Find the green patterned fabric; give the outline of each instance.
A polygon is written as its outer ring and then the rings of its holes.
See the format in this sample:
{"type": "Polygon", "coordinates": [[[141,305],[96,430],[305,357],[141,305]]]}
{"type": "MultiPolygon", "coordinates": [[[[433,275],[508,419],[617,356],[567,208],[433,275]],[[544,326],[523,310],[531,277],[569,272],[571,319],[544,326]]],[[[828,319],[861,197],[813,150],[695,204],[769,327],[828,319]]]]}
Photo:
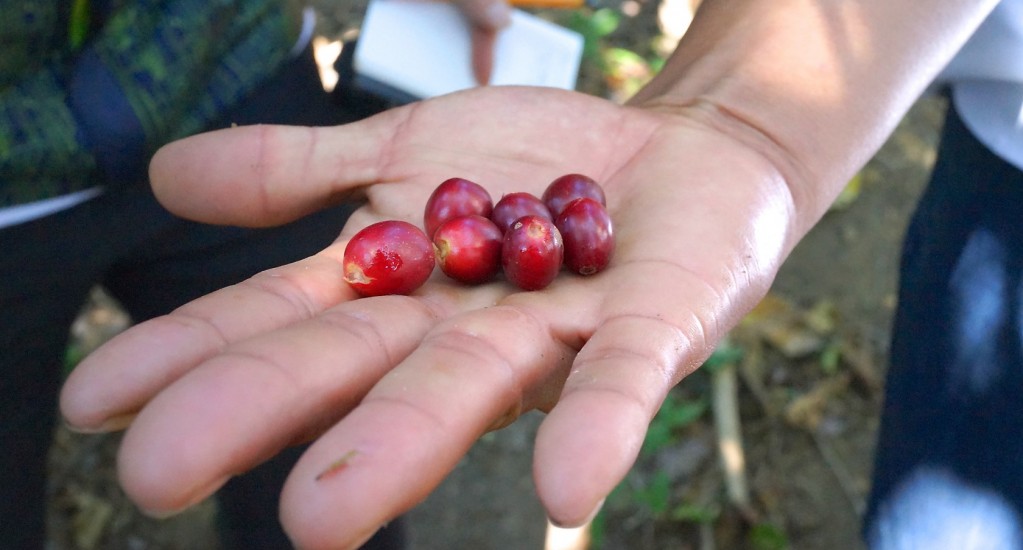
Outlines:
{"type": "MultiPolygon", "coordinates": [[[[164,143],[205,129],[218,115],[231,107],[279,67],[297,38],[301,22],[300,7],[293,2],[269,0],[78,0],[62,2],[0,0],[0,131],[0,207],[49,198],[101,184],[116,185],[128,182],[108,182],[94,137],[103,135],[102,116],[83,125],[81,102],[69,96],[69,82],[93,77],[77,69],[87,54],[105,79],[115,83],[112,93],[89,104],[90,114],[112,112],[111,121],[130,120],[141,128],[139,150],[147,156],[164,143]],[[125,104],[130,112],[116,111],[125,104]]],[[[112,127],[109,134],[118,140],[120,127],[112,127]]]]}
{"type": "Polygon", "coordinates": [[[40,70],[27,77],[0,97],[0,206],[18,204],[55,196],[94,185],[95,162],[92,154],[84,147],[77,134],[75,121],[65,103],[59,78],[50,71],[40,70]]]}

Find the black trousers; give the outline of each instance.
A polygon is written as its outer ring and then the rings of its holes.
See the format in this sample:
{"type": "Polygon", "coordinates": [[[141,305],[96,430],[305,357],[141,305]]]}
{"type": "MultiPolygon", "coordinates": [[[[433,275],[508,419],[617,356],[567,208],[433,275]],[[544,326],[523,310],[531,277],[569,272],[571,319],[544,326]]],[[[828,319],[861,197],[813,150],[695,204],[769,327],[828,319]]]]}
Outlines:
{"type": "Polygon", "coordinates": [[[907,230],[900,273],[898,309],[895,317],[886,392],[865,532],[869,546],[878,549],[917,548],[980,548],[1023,549],[1023,172],[993,154],[973,136],[953,108],[949,111],[932,177],[907,230]]]}
{"type": "MultiPolygon", "coordinates": [[[[0,547],[23,549],[44,548],[45,541],[46,458],[57,419],[56,402],[62,378],[62,363],[70,326],[94,284],[102,284],[123,304],[135,322],[163,314],[190,300],[269,268],[309,256],[332,242],[347,219],[351,207],[333,208],[280,228],[252,230],[196,224],[173,217],[156,202],[146,181],[124,186],[118,182],[97,198],[55,215],[0,230],[0,430],[0,547]]],[[[217,125],[268,123],[333,126],[368,114],[364,105],[340,105],[322,91],[310,51],[289,64],[217,125]]],[[[226,547],[249,549],[290,547],[277,519],[279,489],[301,450],[292,448],[249,474],[232,479],[218,494],[226,547]]],[[[366,546],[373,548],[401,548],[403,535],[399,521],[366,546]]]]}

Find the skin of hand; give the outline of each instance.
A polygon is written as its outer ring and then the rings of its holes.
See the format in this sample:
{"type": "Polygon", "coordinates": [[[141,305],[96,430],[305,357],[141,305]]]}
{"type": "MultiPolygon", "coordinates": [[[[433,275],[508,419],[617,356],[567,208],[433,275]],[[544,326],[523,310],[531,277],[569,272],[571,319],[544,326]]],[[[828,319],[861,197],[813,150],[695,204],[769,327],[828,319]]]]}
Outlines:
{"type": "Polygon", "coordinates": [[[505,0],[453,0],[469,22],[471,28],[472,56],[471,62],[474,76],[479,84],[484,85],[489,84],[493,68],[495,44],[498,32],[511,23],[511,8],[505,0]]]}
{"type": "Polygon", "coordinates": [[[282,223],[341,200],[365,200],[334,243],[316,256],[257,275],[127,331],[85,359],[71,375],[62,391],[62,410],[69,425],[85,432],[128,427],[119,455],[119,476],[126,493],[154,516],[174,513],[207,497],[226,481],[293,443],[314,441],[292,472],[282,494],[281,520],[299,548],[354,548],[383,524],[423,500],[481,435],[534,408],[548,411],[535,443],[534,476],[539,496],[554,523],[578,526],[590,516],[633,464],[650,420],[670,389],[701,364],[717,342],[767,291],[780,264],[857,168],[869,158],[920,91],[991,7],[948,1],[942,9],[886,0],[848,4],[791,0],[783,6],[739,0],[709,3],[661,75],[627,107],[572,92],[526,88],[481,88],[418,103],[336,129],[242,127],[198,136],[168,145],[156,155],[150,169],[157,196],[173,211],[201,221],[256,226],[282,223]],[[342,280],[340,261],[346,240],[360,228],[380,219],[397,218],[420,224],[426,197],[439,182],[456,175],[478,181],[495,196],[514,191],[540,192],[555,176],[583,172],[603,183],[616,229],[617,253],[609,269],[590,278],[563,275],[541,292],[519,292],[502,281],[468,289],[436,276],[414,295],[358,299],[342,280]],[[780,54],[789,64],[777,71],[780,54]],[[914,21],[909,32],[898,21],[914,21]]]}

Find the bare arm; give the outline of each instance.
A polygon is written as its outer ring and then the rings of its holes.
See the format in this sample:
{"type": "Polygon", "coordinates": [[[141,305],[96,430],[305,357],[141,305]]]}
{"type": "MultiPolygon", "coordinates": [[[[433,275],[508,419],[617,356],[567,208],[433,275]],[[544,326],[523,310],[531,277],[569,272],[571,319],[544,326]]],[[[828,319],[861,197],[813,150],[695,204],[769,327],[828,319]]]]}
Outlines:
{"type": "Polygon", "coordinates": [[[789,251],[820,216],[848,178],[874,152],[915,97],[994,4],[943,0],[920,8],[917,1],[707,1],[665,71],[627,107],[575,93],[531,88],[485,88],[426,101],[333,129],[239,128],[191,138],[163,148],[150,167],[157,193],[170,209],[200,220],[255,225],[278,223],[362,191],[369,202],[352,217],[335,244],[313,257],[188,303],[177,311],[124,333],[81,364],[66,384],[61,405],[69,423],[83,429],[108,429],[136,415],[121,448],[120,478],[128,494],[147,510],[167,514],[207,497],[225,480],[294,441],[316,439],[292,472],[282,496],[282,520],[301,547],[350,547],[387,521],[425,499],[480,435],[532,408],[548,411],[535,443],[534,472],[538,493],[553,520],[566,525],[582,523],[632,466],[648,424],[671,387],[700,365],[723,335],[764,295],[789,251]],[[609,269],[591,278],[560,277],[543,292],[518,292],[502,281],[466,289],[436,277],[411,297],[356,298],[341,280],[338,259],[348,236],[372,221],[388,217],[417,221],[427,196],[440,181],[455,175],[482,182],[493,194],[523,190],[539,193],[550,179],[571,171],[585,172],[603,182],[620,241],[609,269]]]}
{"type": "Polygon", "coordinates": [[[853,2],[808,0],[759,1],[737,0],[708,0],[702,4],[692,25],[662,72],[630,102],[635,105],[709,120],[770,160],[789,183],[796,198],[801,227],[809,227],[823,214],[842,184],[874,154],[912,103],[961,46],[997,1],[963,2],[953,0],[934,2],[871,0],[853,2]]]}

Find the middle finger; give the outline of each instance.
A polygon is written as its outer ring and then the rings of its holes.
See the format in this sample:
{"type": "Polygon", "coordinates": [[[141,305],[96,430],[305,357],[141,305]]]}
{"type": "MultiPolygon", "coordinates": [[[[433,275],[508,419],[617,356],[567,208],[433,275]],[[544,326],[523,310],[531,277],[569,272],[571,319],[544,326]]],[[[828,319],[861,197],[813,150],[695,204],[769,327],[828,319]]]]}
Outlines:
{"type": "MultiPolygon", "coordinates": [[[[310,319],[235,344],[206,361],[154,398],[140,413],[126,434],[119,454],[119,472],[124,489],[144,510],[161,515],[181,510],[207,497],[231,476],[251,468],[285,446],[311,437],[348,411],[381,376],[411,352],[437,320],[466,304],[448,300],[439,292],[430,297],[387,296],[346,302],[310,319]]],[[[473,295],[492,304],[494,298],[482,289],[473,295]]]]}
{"type": "Polygon", "coordinates": [[[312,445],[293,470],[282,496],[282,520],[301,547],[344,547],[358,542],[385,522],[417,504],[435,488],[483,433],[536,404],[538,386],[557,387],[569,368],[576,351],[552,335],[546,318],[523,304],[514,306],[502,305],[452,317],[427,335],[422,344],[368,393],[359,406],[312,445]]]}

